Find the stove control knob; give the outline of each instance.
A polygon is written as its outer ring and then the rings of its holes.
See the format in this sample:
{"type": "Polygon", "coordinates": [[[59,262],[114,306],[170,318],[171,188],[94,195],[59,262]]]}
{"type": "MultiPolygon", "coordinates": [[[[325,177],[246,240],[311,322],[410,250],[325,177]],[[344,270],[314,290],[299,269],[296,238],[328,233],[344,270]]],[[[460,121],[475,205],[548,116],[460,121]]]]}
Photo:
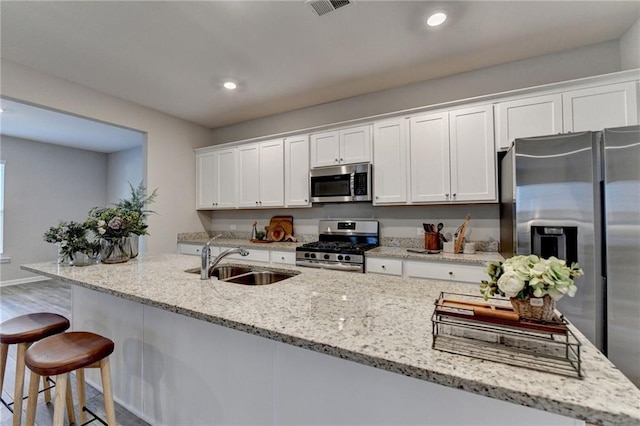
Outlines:
{"type": "Polygon", "coordinates": [[[304,254],[305,258],[309,258],[310,257],[310,253],[306,253],[304,254]]]}
{"type": "Polygon", "coordinates": [[[310,258],[316,258],[316,256],[313,252],[310,256],[312,257],[310,258]]]}
{"type": "Polygon", "coordinates": [[[337,260],[341,261],[343,260],[343,256],[342,255],[338,255],[337,258],[337,260]]]}
{"type": "Polygon", "coordinates": [[[346,261],[350,261],[351,260],[350,256],[346,255],[348,256],[345,256],[344,260],[346,261]]]}
{"type": "Polygon", "coordinates": [[[330,255],[328,254],[326,254],[323,256],[325,260],[328,260],[330,257],[330,255]]]}

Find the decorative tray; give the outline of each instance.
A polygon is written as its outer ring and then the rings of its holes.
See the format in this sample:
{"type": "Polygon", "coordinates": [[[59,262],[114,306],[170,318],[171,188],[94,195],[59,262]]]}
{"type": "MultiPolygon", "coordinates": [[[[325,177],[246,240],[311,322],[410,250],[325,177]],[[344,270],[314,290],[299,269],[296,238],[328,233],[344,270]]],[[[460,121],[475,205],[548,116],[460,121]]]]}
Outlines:
{"type": "Polygon", "coordinates": [[[435,302],[434,314],[431,319],[433,336],[432,349],[548,372],[581,378],[580,343],[568,326],[566,319],[557,313],[551,321],[540,321],[529,319],[522,319],[515,313],[508,300],[493,298],[486,301],[480,296],[443,292],[435,302]]]}

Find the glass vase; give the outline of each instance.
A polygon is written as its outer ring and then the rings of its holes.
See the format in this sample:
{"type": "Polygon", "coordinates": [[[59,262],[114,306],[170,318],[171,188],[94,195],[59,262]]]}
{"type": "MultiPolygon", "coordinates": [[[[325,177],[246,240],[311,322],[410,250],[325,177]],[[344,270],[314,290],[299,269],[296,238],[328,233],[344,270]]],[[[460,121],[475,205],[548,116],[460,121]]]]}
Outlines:
{"type": "Polygon", "coordinates": [[[100,258],[102,263],[111,264],[127,262],[130,258],[131,254],[131,242],[130,237],[121,237],[119,238],[102,238],[100,241],[100,258]]]}
{"type": "Polygon", "coordinates": [[[77,251],[71,254],[69,264],[75,266],[87,266],[91,264],[92,262],[88,255],[86,253],[79,251],[77,251]]]}
{"type": "Polygon", "coordinates": [[[137,257],[139,252],[139,235],[135,234],[130,234],[130,259],[133,259],[137,257]]]}

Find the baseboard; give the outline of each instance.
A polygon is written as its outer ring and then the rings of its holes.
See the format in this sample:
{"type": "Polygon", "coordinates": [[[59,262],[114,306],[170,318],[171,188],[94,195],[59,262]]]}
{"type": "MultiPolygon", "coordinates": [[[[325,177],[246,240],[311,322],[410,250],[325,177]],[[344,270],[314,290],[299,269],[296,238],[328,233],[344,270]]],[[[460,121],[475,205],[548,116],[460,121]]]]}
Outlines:
{"type": "Polygon", "coordinates": [[[6,287],[10,286],[23,284],[42,281],[49,280],[50,280],[50,278],[41,276],[37,276],[33,277],[29,277],[11,280],[0,281],[0,287],[6,287]]]}

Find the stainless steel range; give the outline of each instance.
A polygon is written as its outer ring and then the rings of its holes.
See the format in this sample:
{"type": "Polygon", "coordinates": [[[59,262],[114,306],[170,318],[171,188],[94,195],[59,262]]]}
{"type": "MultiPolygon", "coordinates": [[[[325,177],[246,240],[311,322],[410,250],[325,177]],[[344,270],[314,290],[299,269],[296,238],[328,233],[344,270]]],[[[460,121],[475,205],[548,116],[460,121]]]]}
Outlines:
{"type": "Polygon", "coordinates": [[[296,265],[303,266],[359,272],[365,272],[364,252],[379,245],[379,222],[372,220],[320,220],[319,225],[319,241],[308,243],[296,248],[296,265]]]}

